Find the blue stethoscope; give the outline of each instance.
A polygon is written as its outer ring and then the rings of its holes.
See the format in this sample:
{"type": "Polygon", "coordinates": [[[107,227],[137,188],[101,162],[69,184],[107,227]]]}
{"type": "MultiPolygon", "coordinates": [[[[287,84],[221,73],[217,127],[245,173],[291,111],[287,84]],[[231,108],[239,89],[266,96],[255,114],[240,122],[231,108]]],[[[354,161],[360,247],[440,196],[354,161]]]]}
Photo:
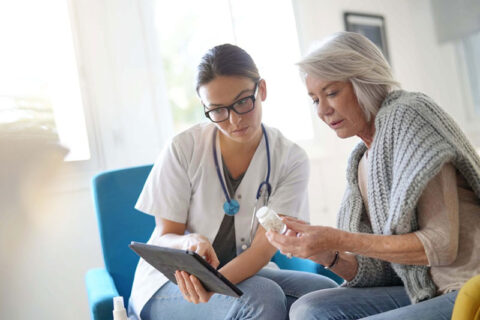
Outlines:
{"type": "MultiPolygon", "coordinates": [[[[217,157],[216,144],[216,136],[217,130],[216,128],[213,137],[213,155],[215,163],[217,174],[225,196],[226,200],[223,207],[225,214],[232,216],[236,214],[239,210],[240,205],[237,200],[231,198],[228,193],[219,166],[217,157]]],[[[261,182],[258,188],[256,196],[257,201],[255,205],[254,212],[255,213],[259,199],[262,197],[265,206],[268,201],[269,197],[271,193],[271,186],[269,182],[269,178],[271,169],[271,164],[268,137],[264,126],[265,125],[261,124],[262,130],[265,141],[267,157],[267,175],[265,181],[261,182]]],[[[253,222],[251,228],[252,230],[253,222]]]]}

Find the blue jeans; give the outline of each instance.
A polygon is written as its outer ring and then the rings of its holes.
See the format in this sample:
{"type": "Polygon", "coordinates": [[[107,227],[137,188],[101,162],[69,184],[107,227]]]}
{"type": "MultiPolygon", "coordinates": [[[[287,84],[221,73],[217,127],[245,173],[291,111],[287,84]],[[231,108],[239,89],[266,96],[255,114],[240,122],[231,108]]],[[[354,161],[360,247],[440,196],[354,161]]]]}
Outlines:
{"type": "Polygon", "coordinates": [[[307,293],[326,288],[333,288],[338,286],[334,281],[321,275],[305,272],[264,268],[254,276],[243,281],[237,285],[243,294],[240,298],[236,298],[224,295],[214,294],[208,303],[193,304],[184,300],[178,288],[174,283],[170,282],[161,287],[147,303],[141,313],[141,318],[153,320],[162,319],[243,319],[281,320],[288,319],[288,311],[292,303],[301,296],[307,293]]]}
{"type": "Polygon", "coordinates": [[[449,293],[412,305],[403,286],[395,286],[393,287],[351,288],[343,287],[339,288],[322,290],[310,293],[297,300],[292,306],[290,313],[290,318],[305,320],[311,319],[334,320],[366,319],[371,320],[397,319],[408,320],[420,319],[425,320],[450,320],[457,292],[449,293]]]}

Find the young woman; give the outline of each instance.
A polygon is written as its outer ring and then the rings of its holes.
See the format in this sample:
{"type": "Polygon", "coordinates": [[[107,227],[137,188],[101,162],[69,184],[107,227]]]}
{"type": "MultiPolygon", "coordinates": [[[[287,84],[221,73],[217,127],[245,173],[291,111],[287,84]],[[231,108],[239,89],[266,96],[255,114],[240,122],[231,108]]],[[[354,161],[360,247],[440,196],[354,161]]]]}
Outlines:
{"type": "Polygon", "coordinates": [[[254,62],[246,52],[237,46],[226,44],[209,50],[199,64],[196,88],[206,115],[212,121],[196,125],[175,137],[156,162],[135,207],[140,211],[156,216],[156,227],[148,243],[162,246],[196,251],[229,280],[237,285],[244,293],[239,299],[206,291],[196,278],[181,270],[175,274],[178,285],[168,281],[166,277],[141,259],[137,268],[129,306],[131,315],[147,319],[287,319],[289,306],[301,295],[319,289],[335,287],[335,282],[322,276],[309,273],[264,268],[277,250],[266,240],[264,228],[255,223],[254,211],[266,204],[280,214],[308,219],[307,187],[309,168],[307,156],[300,147],[283,137],[279,131],[262,124],[262,103],[267,97],[266,81],[260,78],[254,62]]]}

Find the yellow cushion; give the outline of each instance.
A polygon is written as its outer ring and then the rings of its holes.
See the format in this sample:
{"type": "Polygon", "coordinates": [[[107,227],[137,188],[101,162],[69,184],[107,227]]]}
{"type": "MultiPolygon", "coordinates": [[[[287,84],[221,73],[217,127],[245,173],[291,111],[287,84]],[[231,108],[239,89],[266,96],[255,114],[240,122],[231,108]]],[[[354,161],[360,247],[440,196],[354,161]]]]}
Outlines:
{"type": "Polygon", "coordinates": [[[452,320],[480,320],[480,275],[477,275],[465,283],[459,292],[456,299],[454,307],[452,316],[452,320]]]}

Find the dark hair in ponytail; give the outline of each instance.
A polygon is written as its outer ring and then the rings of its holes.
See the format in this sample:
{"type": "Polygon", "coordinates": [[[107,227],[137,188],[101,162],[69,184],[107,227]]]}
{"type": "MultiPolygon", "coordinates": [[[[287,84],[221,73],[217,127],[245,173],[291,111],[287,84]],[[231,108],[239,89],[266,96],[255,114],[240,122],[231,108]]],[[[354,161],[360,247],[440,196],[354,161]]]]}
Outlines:
{"type": "Polygon", "coordinates": [[[200,87],[210,82],[217,76],[237,76],[251,78],[255,83],[261,79],[257,68],[251,56],[243,49],[237,46],[229,44],[222,44],[211,49],[203,56],[197,69],[196,88],[197,94],[200,87]]]}

